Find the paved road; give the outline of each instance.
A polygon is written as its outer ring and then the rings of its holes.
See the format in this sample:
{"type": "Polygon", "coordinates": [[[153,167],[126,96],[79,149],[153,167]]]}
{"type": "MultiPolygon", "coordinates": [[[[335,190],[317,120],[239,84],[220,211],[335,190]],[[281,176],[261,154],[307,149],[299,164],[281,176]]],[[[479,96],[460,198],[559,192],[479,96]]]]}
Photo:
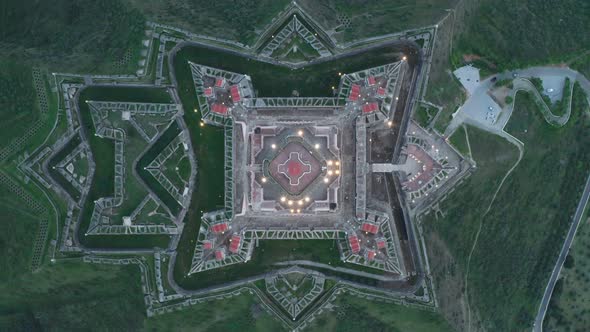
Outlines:
{"type": "MultiPolygon", "coordinates": [[[[530,67],[530,68],[508,71],[491,76],[486,79],[481,81],[479,85],[464,103],[460,110],[452,120],[442,136],[448,137],[465,122],[473,124],[477,121],[484,130],[493,131],[497,129],[502,129],[510,117],[514,104],[504,110],[495,124],[490,124],[481,119],[482,109],[482,105],[491,105],[497,104],[494,107],[501,107],[492,100],[487,93],[490,88],[494,85],[493,78],[500,80],[513,78],[513,73],[517,73],[518,77],[527,79],[533,77],[556,76],[568,77],[572,82],[577,81],[585,92],[589,103],[590,103],[590,81],[578,72],[566,67],[530,67]]],[[[554,116],[548,108],[543,113],[546,119],[555,120],[560,125],[565,124],[569,118],[569,114],[566,116],[554,116]],[[551,115],[546,114],[547,112],[551,115]]],[[[539,96],[540,95],[533,86],[527,86],[520,80],[515,80],[514,85],[515,90],[523,89],[528,91],[532,91],[539,96]]]]}
{"type": "Polygon", "coordinates": [[[542,325],[551,297],[552,293],[559,275],[563,266],[564,262],[571,247],[574,238],[590,196],[590,175],[587,180],[581,200],[580,200],[571,225],[556,263],[553,270],[541,302],[538,313],[533,326],[533,331],[540,332],[544,329],[542,325]]]}

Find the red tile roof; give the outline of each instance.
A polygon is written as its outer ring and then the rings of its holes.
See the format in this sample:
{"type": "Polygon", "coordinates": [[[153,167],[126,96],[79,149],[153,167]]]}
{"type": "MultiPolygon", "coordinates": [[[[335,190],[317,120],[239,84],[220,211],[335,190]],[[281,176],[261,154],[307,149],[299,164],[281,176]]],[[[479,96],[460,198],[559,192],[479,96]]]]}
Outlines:
{"type": "Polygon", "coordinates": [[[213,95],[213,88],[211,87],[209,87],[205,89],[204,92],[205,96],[207,96],[208,97],[213,95]]]}
{"type": "Polygon", "coordinates": [[[367,79],[367,81],[369,85],[373,85],[376,84],[376,80],[374,76],[369,76],[367,79]]]}
{"type": "Polygon", "coordinates": [[[230,89],[232,101],[235,103],[235,102],[239,102],[241,99],[240,91],[238,86],[236,85],[232,85],[230,89]]]}
{"type": "Polygon", "coordinates": [[[372,250],[369,250],[367,253],[367,259],[368,261],[372,261],[375,257],[376,256],[376,252],[372,250]]]}
{"type": "Polygon", "coordinates": [[[230,241],[230,244],[229,251],[235,254],[236,252],[237,254],[241,245],[241,237],[238,235],[233,235],[230,241]]]}
{"type": "Polygon", "coordinates": [[[386,92],[385,88],[381,87],[380,86],[377,90],[377,94],[382,97],[383,96],[384,96],[386,92]]]}
{"type": "Polygon", "coordinates": [[[376,244],[378,249],[382,249],[386,247],[386,241],[382,239],[378,239],[380,240],[377,240],[376,244]]]}
{"type": "Polygon", "coordinates": [[[223,87],[225,84],[225,79],[221,77],[217,77],[219,78],[216,78],[215,86],[218,87],[223,87]]]}
{"type": "Polygon", "coordinates": [[[348,241],[350,246],[353,253],[358,253],[360,250],[360,244],[357,236],[353,235],[352,235],[348,237],[348,241]]]}
{"type": "Polygon", "coordinates": [[[224,105],[216,103],[215,103],[211,105],[211,110],[215,113],[223,115],[226,115],[228,111],[228,107],[224,105]]]}
{"type": "Polygon", "coordinates": [[[215,256],[216,260],[220,261],[224,259],[225,259],[225,251],[223,249],[219,249],[215,251],[215,256]]]}
{"type": "Polygon", "coordinates": [[[208,250],[212,249],[212,242],[210,241],[204,241],[203,244],[203,249],[208,250]]]}
{"type": "Polygon", "coordinates": [[[378,110],[378,104],[375,102],[370,102],[372,103],[364,104],[362,108],[363,113],[370,113],[375,111],[378,110]]]}
{"type": "Polygon", "coordinates": [[[379,228],[376,224],[368,222],[364,222],[361,226],[361,230],[365,232],[375,234],[378,232],[379,228]]]}
{"type": "Polygon", "coordinates": [[[354,101],[358,100],[360,93],[360,86],[357,84],[352,84],[350,91],[349,98],[350,101],[354,101]]]}
{"type": "Polygon", "coordinates": [[[228,225],[226,222],[222,222],[211,226],[211,231],[214,233],[220,233],[224,232],[228,229],[228,225]]]}

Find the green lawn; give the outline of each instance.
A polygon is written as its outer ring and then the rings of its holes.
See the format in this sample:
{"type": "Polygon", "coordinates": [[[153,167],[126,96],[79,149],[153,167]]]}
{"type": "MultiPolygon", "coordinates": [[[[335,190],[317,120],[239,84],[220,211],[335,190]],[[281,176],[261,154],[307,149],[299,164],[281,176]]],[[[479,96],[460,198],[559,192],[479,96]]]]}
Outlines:
{"type": "Polygon", "coordinates": [[[419,106],[418,106],[414,114],[413,118],[420,126],[425,128],[429,125],[436,115],[438,110],[434,108],[422,105],[421,105],[419,106]]]}
{"type": "Polygon", "coordinates": [[[462,126],[457,129],[449,138],[450,142],[459,152],[465,156],[469,156],[469,149],[467,139],[467,133],[465,127],[462,126]]]}

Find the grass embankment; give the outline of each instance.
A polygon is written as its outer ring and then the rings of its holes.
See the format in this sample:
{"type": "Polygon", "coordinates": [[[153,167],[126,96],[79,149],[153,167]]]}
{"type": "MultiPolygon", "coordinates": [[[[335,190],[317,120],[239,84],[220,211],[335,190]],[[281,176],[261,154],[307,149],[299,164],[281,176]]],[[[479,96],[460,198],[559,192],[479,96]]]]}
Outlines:
{"type": "Polygon", "coordinates": [[[486,169],[479,159],[480,155],[474,145],[479,146],[481,142],[470,133],[474,157],[478,164],[478,170],[442,204],[445,216],[435,221],[427,217],[428,228],[446,243],[460,270],[465,270],[467,259],[473,243],[475,231],[481,222],[483,226],[471,260],[469,275],[469,297],[473,320],[478,317],[483,327],[490,330],[518,330],[530,328],[546,283],[581,193],[585,178],[590,167],[590,148],[585,143],[590,137],[590,122],[587,115],[582,114],[583,97],[580,90],[576,89],[574,108],[570,122],[562,128],[554,128],[545,122],[532,96],[523,93],[516,98],[515,110],[507,126],[507,131],[526,144],[522,161],[502,186],[488,214],[482,220],[482,215],[489,204],[491,197],[504,173],[514,159],[510,158],[507,166],[502,168],[494,167],[497,171],[482,177],[481,171],[486,169]],[[473,179],[477,177],[485,180],[478,184],[473,179]]]}
{"type": "MultiPolygon", "coordinates": [[[[171,101],[169,96],[165,89],[142,88],[102,87],[92,87],[83,91],[80,96],[80,104],[81,122],[87,132],[90,145],[96,164],[96,169],[91,186],[83,211],[83,215],[80,227],[80,241],[87,247],[117,247],[121,248],[150,247],[158,246],[163,248],[167,246],[169,237],[160,235],[150,236],[145,235],[139,236],[85,236],[84,234],[88,227],[94,206],[94,201],[101,197],[109,197],[113,195],[114,189],[114,144],[112,140],[94,136],[94,128],[86,100],[129,101],[144,102],[167,103],[171,101]]],[[[126,176],[133,176],[131,173],[126,176]]]]}

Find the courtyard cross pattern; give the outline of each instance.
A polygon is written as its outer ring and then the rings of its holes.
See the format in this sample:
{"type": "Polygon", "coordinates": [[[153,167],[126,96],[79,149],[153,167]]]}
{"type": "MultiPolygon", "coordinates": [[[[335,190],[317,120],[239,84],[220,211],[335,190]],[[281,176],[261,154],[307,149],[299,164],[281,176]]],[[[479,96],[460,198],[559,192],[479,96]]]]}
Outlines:
{"type": "Polygon", "coordinates": [[[310,173],[312,168],[310,164],[305,162],[301,160],[300,154],[297,152],[291,152],[289,155],[289,159],[284,163],[279,165],[278,169],[280,173],[288,177],[291,185],[298,185],[301,178],[306,174],[310,173]]]}

